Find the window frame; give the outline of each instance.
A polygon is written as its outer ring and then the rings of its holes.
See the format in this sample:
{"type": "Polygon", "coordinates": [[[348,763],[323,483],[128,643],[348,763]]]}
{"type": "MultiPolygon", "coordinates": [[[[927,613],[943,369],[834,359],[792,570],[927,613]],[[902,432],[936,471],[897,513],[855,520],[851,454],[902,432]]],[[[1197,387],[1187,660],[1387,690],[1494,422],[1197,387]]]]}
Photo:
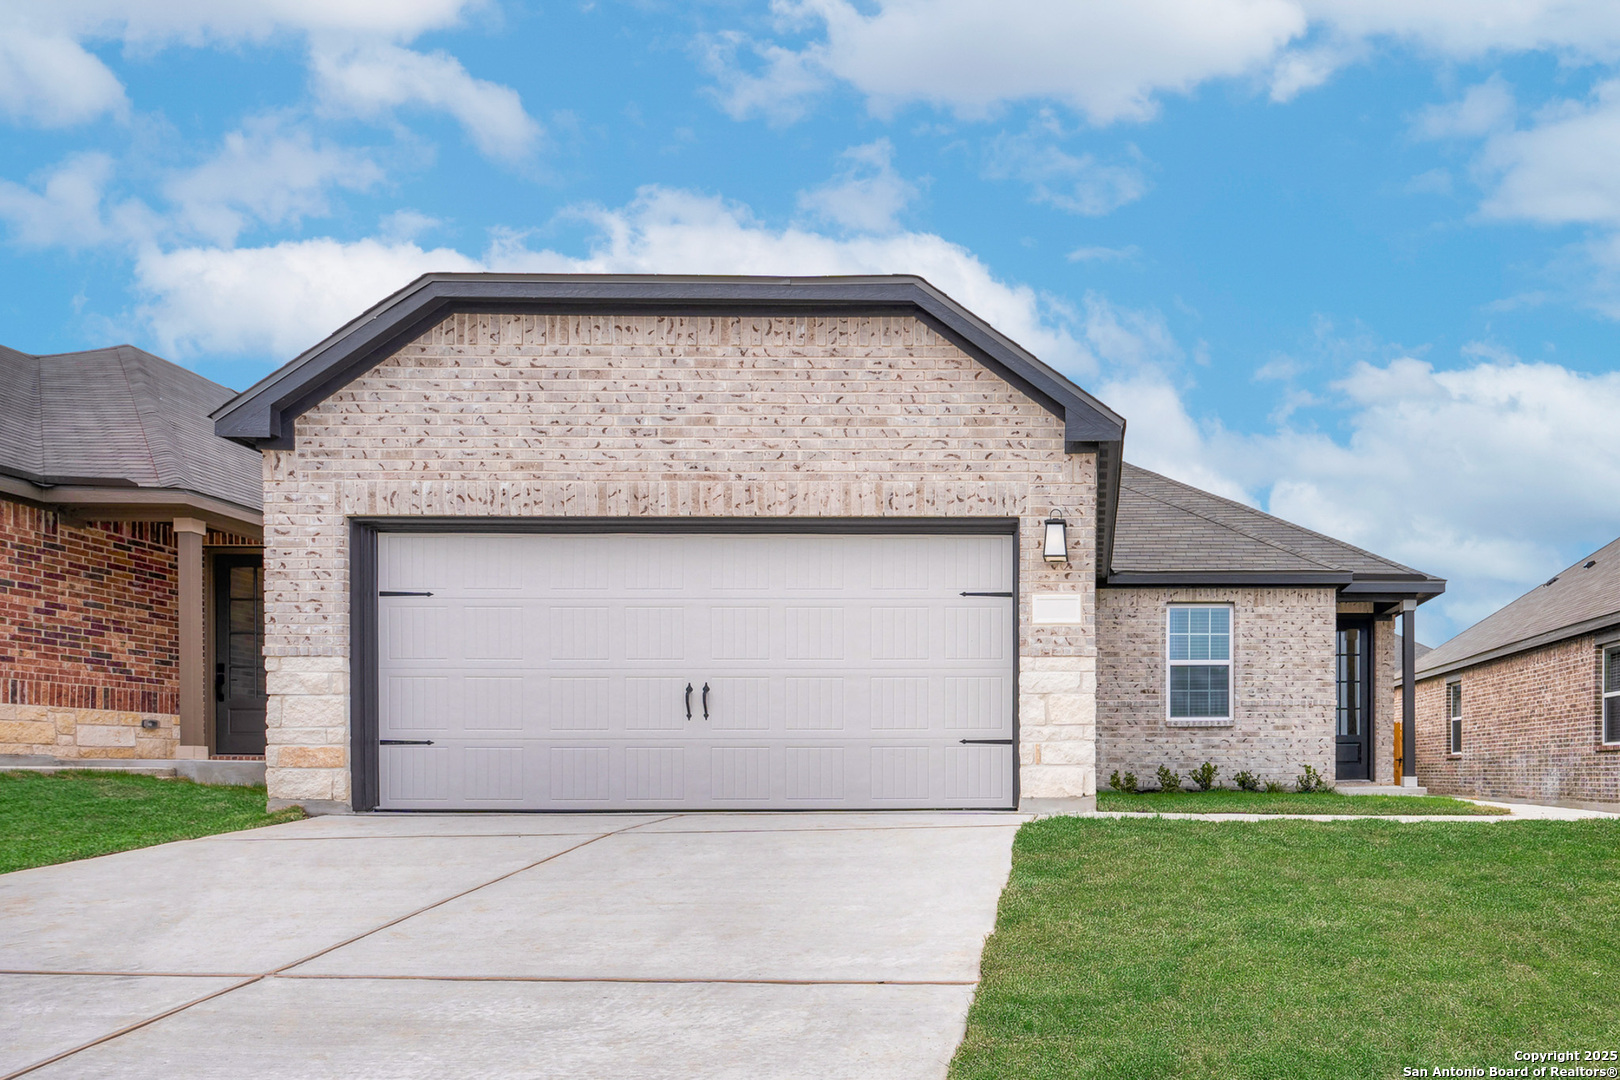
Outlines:
{"type": "Polygon", "coordinates": [[[1600,648],[1599,711],[1599,732],[1601,744],[1605,746],[1620,746],[1620,700],[1616,703],[1616,722],[1612,731],[1608,721],[1608,704],[1611,699],[1620,699],[1620,684],[1610,688],[1609,683],[1610,656],[1616,654],[1615,667],[1620,669],[1620,644],[1614,644],[1600,648]]]}
{"type": "Polygon", "coordinates": [[[1183,601],[1167,603],[1165,607],[1162,655],[1165,664],[1164,685],[1164,716],[1167,724],[1179,727],[1204,727],[1229,726],[1235,723],[1235,684],[1236,618],[1235,605],[1229,602],[1183,601]],[[1220,609],[1227,613],[1227,657],[1223,660],[1175,660],[1171,658],[1172,613],[1177,610],[1220,609]],[[1178,717],[1173,715],[1173,687],[1174,670],[1179,667],[1207,667],[1222,666],[1227,670],[1227,710],[1223,717],[1178,717]]]}
{"type": "Polygon", "coordinates": [[[1445,713],[1447,728],[1447,736],[1448,756],[1461,756],[1463,741],[1462,736],[1463,710],[1462,683],[1460,678],[1446,681],[1446,698],[1445,713]]]}

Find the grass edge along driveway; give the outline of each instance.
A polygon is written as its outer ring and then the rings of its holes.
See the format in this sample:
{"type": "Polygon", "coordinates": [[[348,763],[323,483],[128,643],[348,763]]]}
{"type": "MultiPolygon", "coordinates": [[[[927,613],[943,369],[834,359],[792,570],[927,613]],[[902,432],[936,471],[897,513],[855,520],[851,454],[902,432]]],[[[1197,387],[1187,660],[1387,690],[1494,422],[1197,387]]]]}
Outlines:
{"type": "Polygon", "coordinates": [[[1052,818],[1025,825],[1015,840],[1012,869],[983,958],[981,980],[950,1080],[1194,1077],[1386,1078],[1402,1076],[1402,1067],[1512,1066],[1514,1050],[1613,1048],[1620,1042],[1620,949],[1620,820],[1516,821],[1487,826],[1439,823],[1269,821],[1239,824],[1180,820],[1052,818]]]}
{"type": "Polygon", "coordinates": [[[75,860],[164,843],[296,820],[304,815],[297,809],[267,813],[265,787],[211,785],[118,772],[66,771],[54,773],[0,772],[0,873],[75,860]]]}

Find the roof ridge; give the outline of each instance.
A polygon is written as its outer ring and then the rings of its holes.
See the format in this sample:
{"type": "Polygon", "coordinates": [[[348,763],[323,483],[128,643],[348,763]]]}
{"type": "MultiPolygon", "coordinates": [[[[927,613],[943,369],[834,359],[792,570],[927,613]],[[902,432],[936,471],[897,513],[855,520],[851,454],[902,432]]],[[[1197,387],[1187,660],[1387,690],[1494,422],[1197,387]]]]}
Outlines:
{"type": "Polygon", "coordinates": [[[129,389],[132,402],[140,421],[139,428],[157,479],[162,487],[179,487],[192,481],[189,470],[183,468],[177,447],[178,433],[163,412],[161,392],[155,384],[154,373],[130,354],[142,352],[129,345],[120,345],[112,348],[129,389]]]}
{"type": "MultiPolygon", "coordinates": [[[[1127,478],[1121,477],[1121,487],[1128,488],[1140,496],[1177,509],[1209,522],[1214,525],[1261,544],[1289,554],[1327,570],[1337,571],[1343,568],[1328,565],[1313,557],[1285,545],[1254,534],[1225,522],[1220,521],[1193,508],[1132,486],[1127,478]]],[[[1134,465],[1141,471],[1173,483],[1180,483],[1134,465]]],[[[1231,503],[1230,499],[1221,501],[1231,503]]]]}
{"type": "MultiPolygon", "coordinates": [[[[1201,495],[1232,507],[1243,512],[1267,518],[1327,542],[1335,546],[1353,551],[1376,561],[1415,575],[1422,575],[1421,571],[1344,541],[1280,517],[1208,491],[1188,485],[1174,479],[1133,464],[1132,469],[1158,478],[1174,485],[1196,491],[1201,495]]],[[[1279,543],[1273,543],[1276,547],[1321,565],[1318,560],[1279,543]]],[[[1159,499],[1190,513],[1198,513],[1189,507],[1159,499]]],[[[1225,526],[1242,535],[1251,536],[1247,532],[1232,526],[1225,526]]],[[[1121,485],[1128,486],[1128,480],[1122,476],[1121,485]]],[[[1206,515],[1198,514],[1210,521],[1206,515]]],[[[1342,569],[1337,566],[1330,569],[1342,569]]]]}

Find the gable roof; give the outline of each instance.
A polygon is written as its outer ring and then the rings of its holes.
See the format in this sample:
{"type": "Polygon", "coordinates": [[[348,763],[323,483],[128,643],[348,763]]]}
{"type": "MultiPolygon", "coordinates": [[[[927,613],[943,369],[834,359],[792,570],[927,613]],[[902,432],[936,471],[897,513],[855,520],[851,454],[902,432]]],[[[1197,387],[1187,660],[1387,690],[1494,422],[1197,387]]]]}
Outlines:
{"type": "Polygon", "coordinates": [[[1467,666],[1614,625],[1620,625],[1620,538],[1572,565],[1428,653],[1417,666],[1418,677],[1434,677],[1467,666]]]}
{"type": "Polygon", "coordinates": [[[593,311],[800,315],[826,313],[853,315],[910,315],[918,317],[1050,412],[1064,419],[1067,451],[1098,454],[1099,511],[1096,524],[1098,551],[1105,561],[1111,543],[1124,418],[919,276],[905,275],[786,278],[723,276],[507,274],[427,274],[382,301],[215,411],[217,434],[255,448],[291,448],[296,419],[452,312],[588,313],[593,311]]]}
{"type": "Polygon", "coordinates": [[[1113,557],[1105,583],[1118,585],[1219,584],[1318,584],[1339,586],[1346,595],[1431,597],[1444,591],[1444,581],[1327,536],[1127,463],[1123,464],[1113,557]]]}
{"type": "Polygon", "coordinates": [[[0,473],[43,489],[69,486],[160,489],[199,494],[257,512],[262,505],[262,464],[260,455],[215,436],[209,414],[234,395],[230,389],[130,345],[81,352],[38,356],[0,347],[0,473]]]}

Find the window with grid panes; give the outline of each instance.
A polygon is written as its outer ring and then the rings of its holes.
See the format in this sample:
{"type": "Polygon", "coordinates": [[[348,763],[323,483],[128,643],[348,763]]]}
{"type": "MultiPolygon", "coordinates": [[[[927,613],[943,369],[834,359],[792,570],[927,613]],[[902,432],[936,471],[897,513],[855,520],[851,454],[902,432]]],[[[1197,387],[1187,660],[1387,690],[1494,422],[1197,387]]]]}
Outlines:
{"type": "Polygon", "coordinates": [[[1177,605],[1168,610],[1169,718],[1174,719],[1201,720],[1225,720],[1231,717],[1231,609],[1225,606],[1213,605],[1205,606],[1177,605]]]}

